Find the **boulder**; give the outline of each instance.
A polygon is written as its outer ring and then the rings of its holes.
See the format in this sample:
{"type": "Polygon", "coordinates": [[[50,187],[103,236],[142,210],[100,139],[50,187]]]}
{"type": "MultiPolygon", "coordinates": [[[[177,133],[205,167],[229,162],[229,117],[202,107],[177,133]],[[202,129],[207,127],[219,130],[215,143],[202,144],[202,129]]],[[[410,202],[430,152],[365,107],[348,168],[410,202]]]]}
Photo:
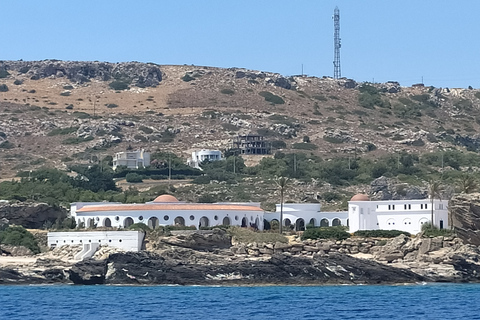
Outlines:
{"type": "Polygon", "coordinates": [[[26,228],[35,229],[39,229],[43,228],[44,223],[48,221],[53,224],[58,219],[64,219],[67,215],[67,211],[63,208],[57,207],[53,207],[45,203],[0,203],[0,219],[7,219],[11,225],[12,224],[20,225],[26,228]]]}
{"type": "Polygon", "coordinates": [[[449,212],[452,224],[459,238],[463,240],[465,243],[472,244],[477,246],[480,245],[480,193],[474,193],[472,194],[458,194],[452,197],[449,203],[449,212]]]}

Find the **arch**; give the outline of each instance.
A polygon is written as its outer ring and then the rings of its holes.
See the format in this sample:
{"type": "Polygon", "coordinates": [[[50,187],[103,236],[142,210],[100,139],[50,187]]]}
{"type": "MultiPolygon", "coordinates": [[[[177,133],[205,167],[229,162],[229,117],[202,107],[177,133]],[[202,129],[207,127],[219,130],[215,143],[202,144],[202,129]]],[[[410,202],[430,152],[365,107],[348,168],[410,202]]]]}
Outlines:
{"type": "Polygon", "coordinates": [[[271,230],[279,230],[279,220],[276,219],[272,219],[270,222],[270,226],[271,230]]]}
{"type": "Polygon", "coordinates": [[[332,226],[341,226],[341,220],[337,218],[334,218],[332,221],[332,226]]]}
{"type": "Polygon", "coordinates": [[[181,216],[177,216],[174,220],[174,225],[181,226],[185,226],[185,219],[181,216]]]}
{"type": "Polygon", "coordinates": [[[159,219],[156,217],[151,217],[150,219],[149,217],[147,224],[150,228],[155,229],[159,226],[159,219]]]}
{"type": "Polygon", "coordinates": [[[248,225],[248,220],[245,216],[243,219],[242,217],[241,227],[247,227],[248,225]]]}
{"type": "Polygon", "coordinates": [[[123,223],[124,228],[127,228],[133,224],[134,224],[134,222],[132,218],[131,217],[127,217],[127,219],[126,217],[123,223]]]}
{"type": "Polygon", "coordinates": [[[346,226],[349,227],[349,219],[347,218],[346,222],[346,226]]]}
{"type": "Polygon", "coordinates": [[[269,230],[271,229],[271,225],[270,222],[265,219],[263,221],[263,230],[269,230]]]}
{"type": "Polygon", "coordinates": [[[103,222],[103,226],[106,227],[112,227],[112,224],[110,219],[109,218],[105,218],[103,222]]]}
{"type": "Polygon", "coordinates": [[[295,225],[295,230],[298,231],[305,231],[305,222],[303,218],[300,218],[296,220],[295,225]]]}
{"type": "Polygon", "coordinates": [[[232,223],[231,222],[229,217],[224,217],[222,221],[222,225],[228,226],[232,223]]]}
{"type": "Polygon", "coordinates": [[[325,218],[323,218],[320,222],[320,227],[329,227],[329,220],[325,218]]]}
{"type": "Polygon", "coordinates": [[[306,227],[308,228],[309,227],[315,227],[317,223],[316,224],[316,220],[317,219],[314,218],[310,219],[310,220],[306,227]]]}
{"type": "Polygon", "coordinates": [[[260,224],[260,221],[258,217],[256,217],[255,220],[255,229],[259,229],[258,228],[260,224]]]}
{"type": "Polygon", "coordinates": [[[95,225],[94,220],[95,219],[89,218],[88,217],[86,227],[89,228],[94,228],[95,225]]]}
{"type": "Polygon", "coordinates": [[[204,227],[209,227],[209,219],[207,217],[203,216],[204,217],[200,218],[199,224],[199,228],[204,227]]]}
{"type": "Polygon", "coordinates": [[[78,219],[77,222],[77,227],[80,227],[83,221],[80,219],[78,219]]]}
{"type": "Polygon", "coordinates": [[[286,228],[287,227],[291,225],[292,224],[290,219],[286,218],[285,220],[284,218],[283,224],[286,228]]]}

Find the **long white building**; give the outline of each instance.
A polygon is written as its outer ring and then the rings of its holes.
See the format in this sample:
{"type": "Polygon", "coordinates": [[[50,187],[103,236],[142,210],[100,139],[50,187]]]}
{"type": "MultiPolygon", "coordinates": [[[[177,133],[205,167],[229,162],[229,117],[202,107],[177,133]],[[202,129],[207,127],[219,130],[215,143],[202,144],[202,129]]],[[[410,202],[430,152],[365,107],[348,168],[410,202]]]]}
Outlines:
{"type": "MultiPolygon", "coordinates": [[[[357,194],[350,199],[348,209],[348,215],[350,231],[352,233],[359,230],[374,230],[378,229],[387,230],[397,230],[406,231],[412,234],[421,232],[422,225],[431,221],[432,203],[432,199],[414,200],[397,200],[371,201],[367,195],[361,194],[357,194]]],[[[433,199],[433,224],[441,229],[448,228],[448,200],[433,199]]]]}
{"type": "Polygon", "coordinates": [[[71,204],[71,216],[75,218],[77,225],[83,225],[87,228],[95,227],[108,227],[125,228],[135,223],[143,223],[152,228],[160,226],[174,225],[185,226],[194,226],[199,229],[202,227],[209,227],[219,225],[228,225],[248,227],[253,227],[263,231],[264,221],[264,212],[260,207],[260,203],[191,203],[179,202],[174,196],[168,195],[161,195],[151,202],[140,204],[102,203],[85,203],[79,202],[71,204]]]}

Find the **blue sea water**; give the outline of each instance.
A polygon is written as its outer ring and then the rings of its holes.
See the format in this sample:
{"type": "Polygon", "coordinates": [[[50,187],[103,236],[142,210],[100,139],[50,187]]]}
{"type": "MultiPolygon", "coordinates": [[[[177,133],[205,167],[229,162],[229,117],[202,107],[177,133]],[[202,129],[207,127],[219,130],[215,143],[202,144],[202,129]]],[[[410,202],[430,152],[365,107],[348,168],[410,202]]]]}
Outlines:
{"type": "Polygon", "coordinates": [[[239,287],[147,286],[143,287],[125,286],[0,286],[0,320],[55,319],[174,319],[307,319],[480,319],[480,284],[428,284],[423,285],[389,286],[344,286],[286,287],[278,286],[256,287],[239,287]]]}

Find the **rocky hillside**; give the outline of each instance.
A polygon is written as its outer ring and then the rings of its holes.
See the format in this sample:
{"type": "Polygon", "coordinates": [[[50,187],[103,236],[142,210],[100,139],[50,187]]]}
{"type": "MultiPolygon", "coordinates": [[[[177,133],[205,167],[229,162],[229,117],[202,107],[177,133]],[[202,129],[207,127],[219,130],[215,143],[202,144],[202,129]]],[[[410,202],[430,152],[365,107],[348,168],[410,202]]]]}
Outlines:
{"type": "MultiPolygon", "coordinates": [[[[358,154],[371,158],[405,151],[415,154],[448,148],[477,151],[480,145],[480,117],[476,116],[480,103],[480,90],[425,87],[421,85],[402,87],[399,83],[369,84],[357,83],[353,80],[294,76],[288,77],[273,73],[233,68],[226,69],[195,66],[173,66],[139,63],[74,62],[47,60],[43,61],[0,61],[0,179],[10,179],[20,170],[32,170],[45,165],[62,169],[73,163],[88,163],[131,147],[137,149],[172,151],[186,158],[192,150],[204,148],[229,149],[233,136],[249,133],[264,135],[284,152],[303,152],[316,154],[324,158],[358,154]]],[[[257,163],[261,157],[256,156],[246,160],[257,163]]]]}

